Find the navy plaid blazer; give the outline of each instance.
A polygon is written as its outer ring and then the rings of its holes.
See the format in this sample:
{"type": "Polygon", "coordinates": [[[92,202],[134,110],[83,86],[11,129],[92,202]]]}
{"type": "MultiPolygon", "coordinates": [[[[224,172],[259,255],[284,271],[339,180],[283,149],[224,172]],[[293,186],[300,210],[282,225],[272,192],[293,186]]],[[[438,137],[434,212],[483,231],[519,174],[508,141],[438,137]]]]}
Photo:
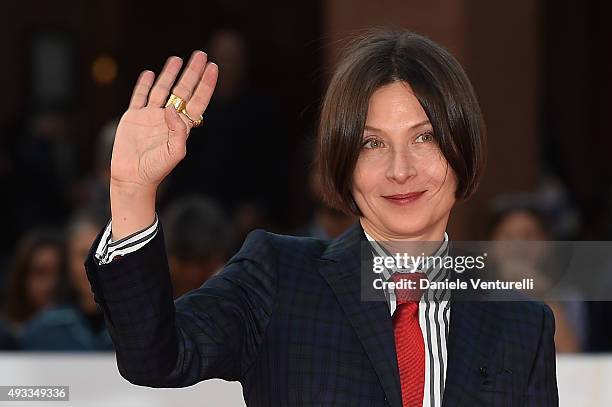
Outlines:
{"type": "MultiPolygon", "coordinates": [[[[248,406],[401,406],[401,395],[391,316],[386,301],[360,301],[360,242],[367,240],[359,222],[333,241],[279,235],[256,229],[248,235],[242,247],[227,263],[222,270],[196,289],[174,301],[161,223],[156,238],[140,249],[105,265],[98,265],[94,254],[102,232],[98,236],[85,262],[86,269],[96,301],[103,310],[115,348],[119,373],[131,383],[152,387],[185,387],[213,377],[240,382],[248,406]]],[[[554,319],[549,308],[541,303],[513,302],[453,301],[449,332],[447,374],[442,406],[558,406],[554,341],[554,319]]]]}

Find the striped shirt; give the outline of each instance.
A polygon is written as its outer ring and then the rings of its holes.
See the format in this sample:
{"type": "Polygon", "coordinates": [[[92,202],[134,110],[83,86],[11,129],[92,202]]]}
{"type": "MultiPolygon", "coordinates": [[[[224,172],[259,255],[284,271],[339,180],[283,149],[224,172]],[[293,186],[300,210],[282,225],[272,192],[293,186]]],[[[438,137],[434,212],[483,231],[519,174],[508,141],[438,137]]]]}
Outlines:
{"type": "MultiPolygon", "coordinates": [[[[450,290],[431,290],[425,290],[419,305],[419,324],[423,334],[425,349],[425,373],[423,407],[441,407],[446,374],[447,360],[447,341],[449,330],[450,306],[450,290]]],[[[448,277],[449,271],[439,267],[432,267],[426,269],[421,267],[420,271],[425,273],[429,281],[442,281],[448,277]]],[[[386,250],[368,234],[364,232],[369,241],[375,256],[391,256],[386,250]]],[[[393,289],[387,289],[385,293],[392,317],[396,309],[396,296],[393,289]]],[[[445,257],[448,253],[448,236],[445,232],[443,243],[433,256],[445,257]]],[[[389,269],[385,268],[381,273],[385,281],[390,280],[393,273],[407,271],[394,268],[389,269]]]]}
{"type": "Polygon", "coordinates": [[[158,218],[156,212],[154,223],[145,229],[116,241],[112,241],[111,236],[111,232],[112,220],[109,221],[104,231],[96,250],[95,256],[100,265],[109,263],[117,257],[136,251],[141,248],[154,238],[157,233],[158,227],[158,218]]]}
{"type": "MultiPolygon", "coordinates": [[[[446,374],[447,358],[447,341],[449,329],[450,305],[450,290],[426,290],[419,304],[419,323],[423,334],[426,354],[425,361],[425,377],[423,407],[441,407],[446,374]]],[[[111,240],[111,228],[112,220],[108,222],[98,245],[95,256],[100,264],[107,264],[117,257],[131,253],[140,249],[156,236],[158,229],[158,219],[157,213],[153,224],[141,231],[116,241],[111,240]]],[[[429,281],[441,281],[448,277],[448,270],[431,267],[432,268],[420,270],[425,273],[429,281]]],[[[365,233],[371,245],[374,255],[383,256],[389,256],[388,252],[369,235],[365,233]]],[[[385,292],[391,315],[396,311],[396,296],[391,288],[385,292]]],[[[448,236],[445,232],[443,243],[433,256],[445,256],[448,252],[448,236]]],[[[403,271],[394,268],[382,270],[382,275],[385,281],[389,280],[393,273],[403,271]]]]}

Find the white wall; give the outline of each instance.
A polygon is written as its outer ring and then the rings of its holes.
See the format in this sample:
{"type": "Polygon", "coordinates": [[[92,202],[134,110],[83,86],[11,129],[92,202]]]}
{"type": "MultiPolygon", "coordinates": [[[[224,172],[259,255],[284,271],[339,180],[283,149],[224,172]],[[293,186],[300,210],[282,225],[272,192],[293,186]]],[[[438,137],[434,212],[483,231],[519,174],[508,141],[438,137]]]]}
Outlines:
{"type": "MultiPolygon", "coordinates": [[[[187,388],[179,389],[157,389],[135,386],[126,381],[119,375],[113,353],[92,354],[20,353],[0,353],[0,385],[68,385],[70,389],[70,402],[53,402],[54,407],[68,407],[85,406],[89,407],[124,406],[128,407],[196,406],[200,407],[215,406],[244,406],[241,384],[234,382],[227,382],[220,380],[209,380],[187,388]]],[[[558,383],[561,402],[561,406],[612,406],[612,355],[560,355],[557,362],[558,383]]],[[[49,402],[28,402],[28,406],[49,407],[49,402]]]]}

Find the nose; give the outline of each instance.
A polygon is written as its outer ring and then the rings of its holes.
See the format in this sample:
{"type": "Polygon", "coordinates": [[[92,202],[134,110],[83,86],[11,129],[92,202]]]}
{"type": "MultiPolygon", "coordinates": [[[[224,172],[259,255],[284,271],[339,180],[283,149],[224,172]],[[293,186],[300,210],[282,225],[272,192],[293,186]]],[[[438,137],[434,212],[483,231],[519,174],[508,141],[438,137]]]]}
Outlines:
{"type": "Polygon", "coordinates": [[[408,149],[395,149],[393,153],[387,169],[387,178],[401,184],[406,182],[409,179],[413,177],[417,174],[415,163],[416,161],[408,149]]]}

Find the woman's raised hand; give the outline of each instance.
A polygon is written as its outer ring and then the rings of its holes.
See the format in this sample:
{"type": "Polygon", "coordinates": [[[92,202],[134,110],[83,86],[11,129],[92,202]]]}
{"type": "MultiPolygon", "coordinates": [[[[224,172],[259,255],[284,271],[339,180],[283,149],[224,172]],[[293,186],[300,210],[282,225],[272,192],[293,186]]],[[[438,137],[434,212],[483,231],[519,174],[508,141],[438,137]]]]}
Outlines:
{"type": "Polygon", "coordinates": [[[196,51],[192,55],[180,78],[176,80],[182,65],[182,59],[170,56],[154,84],[155,74],[149,70],[141,73],[134,88],[129,107],[120,120],[114,142],[111,164],[111,188],[135,191],[140,190],[155,191],[163,180],[186,155],[186,142],[193,124],[190,118],[200,118],[208,105],[215,87],[218,75],[218,68],[216,64],[207,61],[207,55],[201,51],[196,51]],[[187,115],[180,113],[172,106],[164,107],[171,92],[185,101],[187,115]]]}
{"type": "Polygon", "coordinates": [[[118,240],[152,225],[155,219],[155,204],[157,188],[163,180],[186,155],[186,142],[193,124],[189,118],[198,119],[207,107],[215,87],[218,75],[218,66],[207,61],[207,55],[201,51],[195,51],[178,81],[176,80],[183,61],[177,57],[169,58],[156,81],[154,73],[150,71],[144,71],[140,76],[135,86],[129,107],[121,119],[115,137],[111,162],[110,197],[112,224],[112,240],[118,240]],[[185,102],[185,114],[178,112],[172,105],[165,107],[170,92],[179,97],[185,102]]]}

